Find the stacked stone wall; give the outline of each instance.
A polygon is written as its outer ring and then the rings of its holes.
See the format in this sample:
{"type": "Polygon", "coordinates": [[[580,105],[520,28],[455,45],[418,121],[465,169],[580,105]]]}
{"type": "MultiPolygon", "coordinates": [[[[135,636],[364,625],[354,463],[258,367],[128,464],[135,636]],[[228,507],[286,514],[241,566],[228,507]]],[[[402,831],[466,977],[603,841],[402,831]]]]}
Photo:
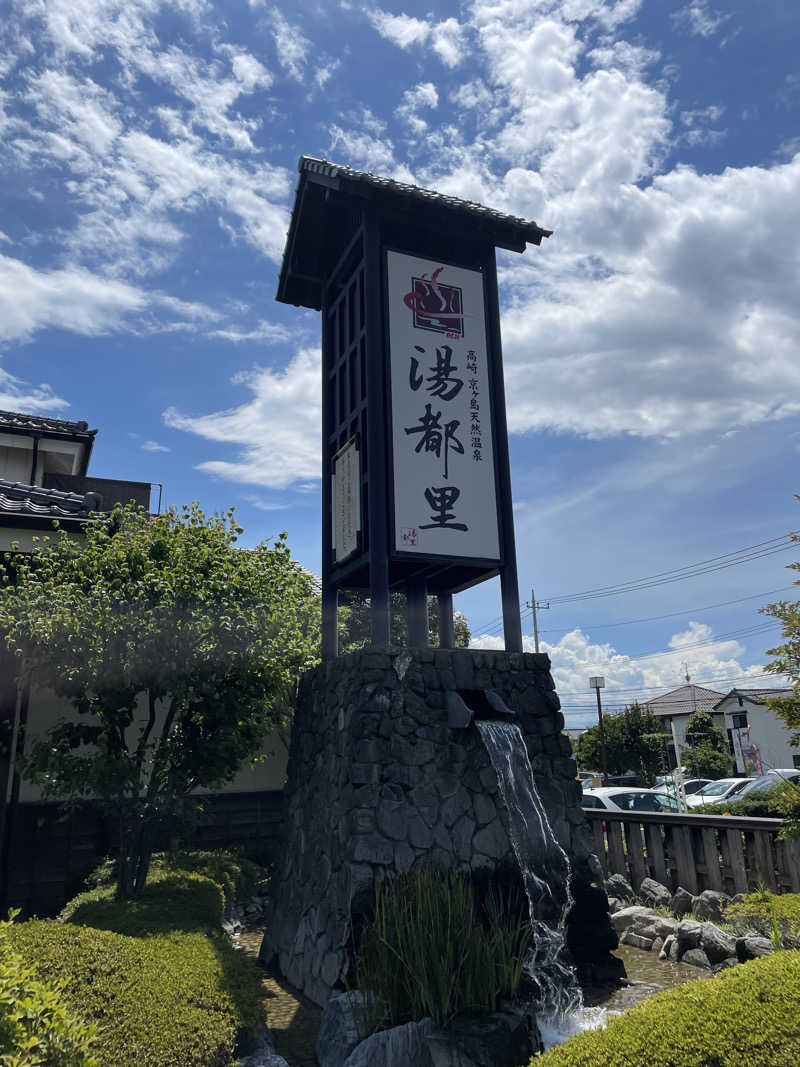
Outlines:
{"type": "MultiPolygon", "coordinates": [[[[276,963],[288,980],[321,1005],[345,980],[350,966],[353,919],[369,910],[376,883],[425,861],[477,877],[519,875],[506,831],[496,776],[474,725],[455,729],[448,725],[448,692],[460,692],[474,705],[474,693],[492,689],[516,716],[555,835],[569,857],[573,868],[573,894],[578,903],[599,873],[589,829],[580,806],[581,790],[546,656],[488,651],[407,649],[387,652],[363,651],[325,663],[304,675],[293,727],[285,799],[285,819],[273,881],[273,899],[261,955],[264,962],[276,963]]],[[[595,913],[584,927],[602,928],[595,913]]],[[[573,907],[572,920],[580,925],[581,917],[573,907]]]]}

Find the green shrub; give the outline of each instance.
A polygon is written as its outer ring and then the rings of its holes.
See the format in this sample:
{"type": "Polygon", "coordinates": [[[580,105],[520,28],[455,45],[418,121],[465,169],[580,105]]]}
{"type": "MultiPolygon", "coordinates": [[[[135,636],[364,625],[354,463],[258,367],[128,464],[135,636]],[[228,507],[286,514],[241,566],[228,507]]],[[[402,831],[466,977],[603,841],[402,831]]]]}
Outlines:
{"type": "Polygon", "coordinates": [[[794,947],[800,947],[800,894],[774,894],[767,889],[746,895],[741,901],[727,906],[724,912],[724,922],[736,933],[742,934],[752,930],[772,939],[775,943],[779,940],[794,947]]]}
{"type": "Polygon", "coordinates": [[[611,1019],[603,1030],[585,1032],[531,1061],[531,1067],[711,1067],[778,1067],[799,1062],[800,1050],[800,952],[782,952],[732,968],[711,979],[696,980],[648,999],[622,1016],[611,1019]]]}
{"type": "MultiPolygon", "coordinates": [[[[253,1031],[263,1020],[260,979],[252,963],[232,946],[219,927],[225,901],[222,885],[195,871],[177,870],[167,861],[155,865],[140,898],[123,901],[115,900],[115,877],[101,871],[94,887],[70,901],[57,922],[35,921],[15,925],[9,933],[16,949],[43,982],[66,982],[62,993],[66,1003],[97,1024],[96,1052],[102,1067],[224,1067],[232,1063],[238,1034],[253,1031]]],[[[234,877],[225,860],[219,860],[216,871],[234,877]]]]}
{"type": "Polygon", "coordinates": [[[797,803],[797,799],[800,794],[798,787],[789,782],[747,794],[740,800],[705,806],[702,810],[702,814],[727,814],[741,816],[768,818],[785,818],[797,803]]]}
{"type": "MultiPolygon", "coordinates": [[[[223,889],[226,904],[234,899],[250,894],[267,873],[264,867],[246,858],[237,849],[208,851],[198,850],[181,850],[164,853],[155,853],[151,861],[150,874],[163,873],[191,872],[205,876],[218,884],[223,889]]],[[[116,884],[117,874],[117,865],[115,860],[106,857],[89,875],[86,880],[87,889],[92,889],[116,884]]]]}
{"type": "Polygon", "coordinates": [[[142,936],[173,931],[193,932],[218,929],[223,916],[224,896],[221,886],[205,876],[189,872],[171,872],[154,870],[151,874],[144,889],[139,897],[122,901],[115,899],[115,884],[106,884],[78,895],[69,902],[59,915],[59,921],[94,927],[132,936],[142,936]]]}
{"type": "Polygon", "coordinates": [[[462,1011],[495,1012],[499,998],[513,996],[519,983],[524,959],[532,932],[525,901],[513,893],[506,902],[491,889],[480,907],[469,882],[456,875],[423,868],[394,880],[386,889],[377,888],[375,920],[363,930],[356,958],[356,978],[359,989],[372,994],[379,1013],[368,1026],[393,1025],[430,1016],[440,1025],[462,1011]]]}
{"type": "Polygon", "coordinates": [[[99,1061],[90,1054],[95,1040],[95,1027],[80,1020],[69,1011],[64,1002],[65,979],[48,985],[39,980],[33,967],[25,963],[20,955],[12,949],[9,933],[10,923],[0,922],[0,1066],[5,1067],[98,1067],[99,1061]]]}

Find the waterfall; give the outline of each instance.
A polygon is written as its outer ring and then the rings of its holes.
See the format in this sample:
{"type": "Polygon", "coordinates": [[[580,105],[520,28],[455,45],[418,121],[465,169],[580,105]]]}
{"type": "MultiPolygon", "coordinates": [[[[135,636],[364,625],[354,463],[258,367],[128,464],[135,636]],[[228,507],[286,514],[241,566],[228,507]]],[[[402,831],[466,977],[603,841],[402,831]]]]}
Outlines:
{"type": "Polygon", "coordinates": [[[501,796],[507,811],[507,829],[523,879],[533,928],[533,947],[524,969],[539,989],[537,1013],[555,1022],[582,1010],[582,994],[573,968],[565,957],[563,923],[571,901],[569,889],[570,866],[568,858],[556,839],[534,782],[533,773],[521,732],[516,724],[503,721],[475,720],[476,724],[497,776],[501,796]]]}

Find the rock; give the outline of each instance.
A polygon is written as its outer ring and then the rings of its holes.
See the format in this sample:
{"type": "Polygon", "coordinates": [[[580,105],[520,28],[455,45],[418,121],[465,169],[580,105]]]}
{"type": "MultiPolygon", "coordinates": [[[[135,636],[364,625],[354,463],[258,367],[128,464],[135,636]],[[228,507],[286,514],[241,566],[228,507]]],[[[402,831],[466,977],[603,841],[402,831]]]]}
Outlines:
{"type": "Polygon", "coordinates": [[[358,1022],[361,1012],[366,1011],[367,1001],[365,996],[361,991],[355,990],[351,992],[332,995],[326,1004],[322,1017],[316,1045],[316,1053],[320,1067],[341,1067],[350,1054],[360,1042],[358,1022]]]}
{"type": "Polygon", "coordinates": [[[608,910],[610,914],[612,914],[617,911],[623,907],[623,904],[618,897],[608,897],[608,910]]]}
{"type": "Polygon", "coordinates": [[[639,887],[638,894],[641,899],[652,907],[669,907],[673,896],[667,888],[653,879],[649,878],[644,878],[639,887]]]}
{"type": "Polygon", "coordinates": [[[635,894],[631,885],[621,874],[613,874],[607,880],[605,884],[606,890],[609,897],[613,896],[622,900],[631,901],[635,898],[635,894]]]}
{"type": "Polygon", "coordinates": [[[702,924],[700,944],[712,964],[718,964],[729,957],[736,957],[736,939],[708,921],[702,924]]]}
{"type": "Polygon", "coordinates": [[[621,936],[621,942],[646,951],[651,951],[653,944],[653,940],[635,932],[631,929],[627,929],[621,936]]]}
{"type": "Polygon", "coordinates": [[[726,958],[726,959],[712,966],[712,973],[716,974],[724,970],[737,966],[739,962],[737,958],[726,958]]]}
{"type": "Polygon", "coordinates": [[[652,910],[640,905],[634,905],[616,911],[610,918],[614,928],[619,935],[633,925],[636,918],[642,916],[652,916],[652,910]]]}
{"type": "Polygon", "coordinates": [[[508,837],[498,817],[476,832],[473,839],[473,846],[476,851],[496,860],[501,859],[508,851],[510,846],[508,837]]]}
{"type": "Polygon", "coordinates": [[[674,934],[678,924],[678,919],[663,917],[658,917],[654,924],[657,935],[664,938],[674,934]]]}
{"type": "Polygon", "coordinates": [[[700,920],[715,922],[721,920],[724,909],[730,902],[730,897],[726,894],[712,890],[706,890],[693,899],[692,914],[700,920]]]}
{"type": "Polygon", "coordinates": [[[691,949],[699,947],[702,930],[702,924],[698,922],[690,920],[683,920],[677,925],[675,934],[678,945],[682,954],[691,949]]]}
{"type": "Polygon", "coordinates": [[[651,947],[651,951],[658,954],[660,959],[662,948],[663,950],[664,940],[660,937],[656,937],[652,943],[651,947]]]}
{"type": "Polygon", "coordinates": [[[433,1031],[427,1039],[433,1067],[496,1067],[500,1065],[527,1065],[536,1048],[531,1036],[531,1023],[528,1016],[517,1012],[497,1012],[489,1015],[456,1017],[445,1029],[433,1031]]]}
{"type": "Polygon", "coordinates": [[[678,962],[681,954],[680,947],[676,937],[670,947],[669,954],[669,960],[672,962],[678,962]]]}
{"type": "Polygon", "coordinates": [[[680,961],[700,968],[711,969],[711,964],[707,955],[701,948],[693,948],[683,953],[680,961]]]}
{"type": "Polygon", "coordinates": [[[673,895],[671,899],[669,907],[673,914],[679,918],[691,913],[694,898],[689,892],[680,886],[673,895]]]}
{"type": "Polygon", "coordinates": [[[674,934],[670,934],[665,939],[662,947],[659,953],[659,958],[663,961],[669,959],[673,946],[677,944],[674,934]]]}
{"type": "Polygon", "coordinates": [[[432,1062],[426,1038],[434,1030],[434,1023],[429,1017],[418,1022],[412,1022],[373,1034],[357,1045],[344,1062],[342,1067],[431,1067],[432,1062]]]}
{"type": "Polygon", "coordinates": [[[775,951],[774,946],[771,941],[767,938],[753,934],[748,934],[736,939],[735,945],[737,958],[740,962],[744,962],[748,960],[768,955],[775,951]]]}

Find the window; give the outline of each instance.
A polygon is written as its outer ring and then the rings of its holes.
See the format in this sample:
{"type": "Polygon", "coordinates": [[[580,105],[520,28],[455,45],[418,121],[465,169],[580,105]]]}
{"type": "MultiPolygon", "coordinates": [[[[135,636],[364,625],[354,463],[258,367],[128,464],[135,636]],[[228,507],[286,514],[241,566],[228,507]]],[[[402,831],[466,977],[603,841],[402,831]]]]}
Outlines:
{"type": "Polygon", "coordinates": [[[582,801],[582,806],[588,808],[603,808],[604,806],[600,799],[597,797],[584,794],[582,801]]]}
{"type": "Polygon", "coordinates": [[[732,724],[734,729],[744,729],[748,727],[748,719],[746,711],[745,713],[736,713],[732,715],[732,724]]]}
{"type": "Polygon", "coordinates": [[[800,769],[800,755],[793,755],[792,760],[793,758],[793,766],[796,768],[800,769]]]}

